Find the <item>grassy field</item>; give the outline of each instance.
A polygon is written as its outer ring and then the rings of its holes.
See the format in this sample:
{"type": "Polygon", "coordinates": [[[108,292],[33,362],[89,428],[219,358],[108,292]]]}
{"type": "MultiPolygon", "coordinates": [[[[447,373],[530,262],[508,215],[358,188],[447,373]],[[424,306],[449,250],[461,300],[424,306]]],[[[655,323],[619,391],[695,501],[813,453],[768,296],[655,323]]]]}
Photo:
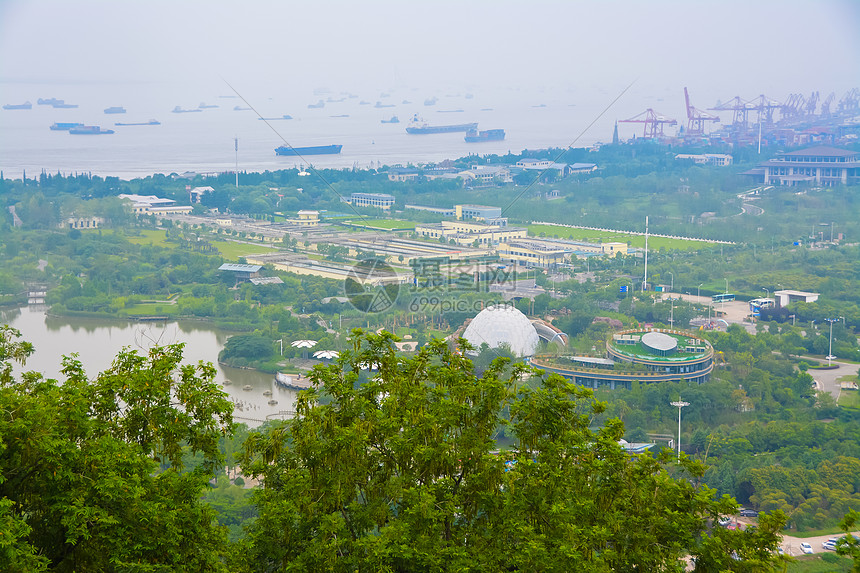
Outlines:
{"type": "Polygon", "coordinates": [[[826,558],[835,562],[829,562],[824,560],[821,555],[804,555],[789,563],[786,569],[786,573],[839,573],[843,572],[847,573],[852,570],[852,559],[845,557],[833,558],[837,556],[826,558]]]}
{"type": "Polygon", "coordinates": [[[134,235],[125,235],[126,239],[133,244],[142,245],[151,245],[168,248],[175,248],[177,243],[170,243],[166,241],[167,231],[165,230],[157,230],[144,230],[136,231],[134,235]]]}
{"type": "Polygon", "coordinates": [[[854,408],[860,410],[860,393],[856,390],[844,390],[840,393],[838,403],[839,405],[854,408]]]}
{"type": "Polygon", "coordinates": [[[129,316],[164,316],[176,311],[176,306],[169,304],[137,304],[126,308],[125,310],[129,316]]]}
{"type": "MultiPolygon", "coordinates": [[[[605,242],[627,242],[631,247],[644,248],[645,244],[645,236],[638,235],[562,227],[558,227],[550,225],[526,225],[531,236],[539,236],[543,232],[547,238],[553,238],[557,236],[562,239],[569,239],[578,241],[598,243],[605,242]]],[[[696,250],[710,244],[697,241],[650,236],[648,241],[649,249],[661,249],[696,250]]]]}
{"type": "Polygon", "coordinates": [[[352,219],[341,223],[345,224],[373,229],[390,230],[413,229],[416,225],[416,223],[402,220],[386,219],[352,219]]]}
{"type": "Polygon", "coordinates": [[[212,241],[212,244],[226,259],[234,261],[242,257],[254,254],[271,254],[273,250],[265,247],[249,244],[230,241],[212,241]]]}

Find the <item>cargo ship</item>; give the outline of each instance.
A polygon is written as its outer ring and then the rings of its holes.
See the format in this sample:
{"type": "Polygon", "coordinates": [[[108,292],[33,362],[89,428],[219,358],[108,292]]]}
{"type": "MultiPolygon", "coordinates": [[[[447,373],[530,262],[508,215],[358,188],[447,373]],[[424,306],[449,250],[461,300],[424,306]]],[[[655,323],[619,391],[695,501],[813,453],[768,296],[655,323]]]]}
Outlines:
{"type": "Polygon", "coordinates": [[[124,114],[126,113],[126,109],[121,106],[114,106],[104,109],[104,113],[107,114],[124,114]]]}
{"type": "Polygon", "coordinates": [[[266,121],[285,120],[289,120],[293,119],[291,115],[286,114],[282,115],[284,116],[278,117],[258,117],[258,120],[266,121]]]}
{"type": "Polygon", "coordinates": [[[316,155],[337,154],[341,153],[342,145],[333,144],[335,145],[300,147],[281,146],[275,149],[277,155],[284,156],[295,156],[316,155]]]}
{"type": "Polygon", "coordinates": [[[55,98],[50,98],[46,99],[40,98],[36,101],[40,105],[50,105],[55,108],[76,108],[79,106],[76,104],[67,104],[64,100],[55,98]]]}
{"type": "Polygon", "coordinates": [[[123,122],[116,122],[114,126],[136,126],[155,125],[159,125],[162,123],[154,119],[152,119],[147,122],[131,122],[127,123],[123,122]]]}
{"type": "Polygon", "coordinates": [[[114,130],[106,129],[104,130],[99,127],[101,126],[91,126],[81,125],[79,126],[70,128],[69,131],[70,134],[83,134],[87,135],[92,134],[111,134],[115,133],[114,130]]]}
{"type": "Polygon", "coordinates": [[[504,129],[494,129],[477,131],[473,129],[467,132],[465,139],[466,142],[474,142],[497,141],[505,140],[505,133],[504,129]]]}
{"type": "Polygon", "coordinates": [[[198,112],[202,112],[202,109],[184,109],[180,106],[176,106],[172,111],[172,113],[187,113],[198,112]]]}
{"type": "Polygon", "coordinates": [[[409,127],[405,128],[408,134],[436,134],[441,133],[464,132],[477,129],[477,123],[470,123],[446,125],[432,126],[423,121],[420,117],[416,115],[412,119],[409,127]]]}
{"type": "Polygon", "coordinates": [[[6,104],[2,106],[4,110],[13,110],[32,109],[32,105],[30,101],[28,101],[22,104],[6,104]]]}
{"type": "Polygon", "coordinates": [[[392,124],[399,123],[399,118],[395,115],[388,119],[383,119],[382,118],[381,123],[390,123],[392,124]]]}
{"type": "Polygon", "coordinates": [[[50,126],[50,129],[56,131],[67,131],[73,128],[81,127],[85,124],[79,123],[74,123],[68,122],[66,123],[55,123],[50,126]]]}

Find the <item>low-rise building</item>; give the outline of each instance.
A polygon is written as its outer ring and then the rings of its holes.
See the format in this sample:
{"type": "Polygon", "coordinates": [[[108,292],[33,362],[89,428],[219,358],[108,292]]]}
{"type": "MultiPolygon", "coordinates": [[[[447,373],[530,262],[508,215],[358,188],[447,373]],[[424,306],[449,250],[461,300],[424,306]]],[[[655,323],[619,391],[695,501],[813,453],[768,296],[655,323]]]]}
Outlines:
{"type": "Polygon", "coordinates": [[[502,209],[499,207],[476,205],[466,205],[454,205],[455,217],[459,220],[473,220],[481,222],[486,222],[492,224],[502,224],[501,221],[504,220],[504,225],[508,221],[502,217],[502,209]]]}
{"type": "Polygon", "coordinates": [[[390,168],[388,172],[388,179],[391,181],[400,182],[404,182],[417,179],[421,176],[420,172],[414,168],[407,168],[396,166],[390,168]]]}
{"type": "Polygon", "coordinates": [[[303,226],[317,226],[320,222],[320,215],[319,211],[313,210],[299,210],[296,218],[290,218],[285,221],[289,224],[303,226]]]}
{"type": "Polygon", "coordinates": [[[516,239],[507,241],[498,245],[497,250],[500,260],[514,262],[529,267],[550,268],[562,264],[569,259],[571,251],[559,245],[554,245],[550,243],[525,239],[516,239]]]}
{"type": "Polygon", "coordinates": [[[475,182],[482,185],[491,185],[497,183],[513,183],[513,178],[510,170],[507,166],[501,165],[472,165],[468,175],[471,175],[475,182]]]}
{"type": "Polygon", "coordinates": [[[152,196],[145,196],[133,194],[120,194],[117,198],[124,199],[131,203],[133,212],[137,215],[156,214],[166,215],[183,214],[191,213],[193,209],[191,206],[178,206],[174,200],[152,196]]]}
{"type": "Polygon", "coordinates": [[[628,248],[627,244],[618,242],[600,243],[591,243],[558,239],[548,239],[535,237],[521,238],[517,237],[503,241],[497,248],[500,260],[518,263],[533,267],[547,268],[569,262],[577,258],[595,256],[613,256],[619,252],[627,254],[628,248]]]}
{"type": "Polygon", "coordinates": [[[597,170],[597,165],[592,163],[573,163],[568,166],[568,173],[573,175],[574,174],[582,174],[591,173],[597,170]]]}
{"type": "Polygon", "coordinates": [[[761,181],[767,185],[786,185],[791,186],[807,184],[830,186],[839,184],[846,185],[855,185],[860,183],[860,152],[824,146],[805,149],[781,153],[776,157],[760,164],[758,169],[750,170],[744,174],[762,177],[761,181]]]}
{"type": "Polygon", "coordinates": [[[210,186],[202,186],[190,189],[189,194],[189,199],[192,204],[196,203],[200,203],[202,198],[205,194],[214,192],[214,188],[210,186]]]}
{"type": "Polygon", "coordinates": [[[59,225],[60,228],[75,229],[92,229],[99,228],[104,223],[104,219],[100,217],[69,217],[59,225]]]}
{"type": "Polygon", "coordinates": [[[237,282],[250,280],[250,279],[259,277],[259,272],[263,266],[259,265],[245,264],[225,263],[218,268],[219,271],[224,271],[232,273],[235,277],[237,282]]]}
{"type": "Polygon", "coordinates": [[[819,293],[808,292],[792,290],[778,290],[773,293],[776,300],[776,306],[779,308],[783,308],[794,302],[803,302],[808,303],[817,301],[819,297],[819,293]]]}
{"type": "Polygon", "coordinates": [[[418,205],[414,204],[406,204],[404,209],[409,209],[413,210],[429,212],[440,214],[444,216],[455,216],[455,208],[444,208],[418,205]]]}
{"type": "Polygon", "coordinates": [[[393,195],[380,193],[370,193],[356,192],[347,197],[341,198],[341,201],[355,206],[364,207],[373,207],[387,210],[391,209],[395,202],[395,198],[393,195]]]}
{"type": "Polygon", "coordinates": [[[460,221],[443,221],[439,223],[416,225],[415,233],[420,236],[437,239],[444,238],[449,241],[453,241],[460,245],[471,245],[477,243],[483,245],[492,245],[512,239],[527,237],[527,229],[520,227],[510,227],[460,221]]]}
{"type": "Polygon", "coordinates": [[[677,154],[675,157],[676,160],[691,160],[696,164],[712,166],[728,166],[733,164],[733,158],[731,155],[723,154],[677,154]]]}

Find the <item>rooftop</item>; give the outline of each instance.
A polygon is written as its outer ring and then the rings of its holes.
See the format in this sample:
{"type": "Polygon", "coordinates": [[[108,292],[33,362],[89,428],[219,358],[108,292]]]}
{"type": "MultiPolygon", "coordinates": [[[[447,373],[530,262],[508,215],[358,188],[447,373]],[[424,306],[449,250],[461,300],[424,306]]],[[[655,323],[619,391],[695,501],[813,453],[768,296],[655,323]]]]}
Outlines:
{"type": "Polygon", "coordinates": [[[826,156],[849,157],[859,155],[856,151],[842,149],[826,146],[820,146],[782,153],[779,155],[788,156],[826,156]]]}
{"type": "Polygon", "coordinates": [[[261,265],[235,264],[236,263],[224,263],[217,269],[219,270],[237,272],[247,272],[252,273],[259,272],[262,267],[261,265]]]}

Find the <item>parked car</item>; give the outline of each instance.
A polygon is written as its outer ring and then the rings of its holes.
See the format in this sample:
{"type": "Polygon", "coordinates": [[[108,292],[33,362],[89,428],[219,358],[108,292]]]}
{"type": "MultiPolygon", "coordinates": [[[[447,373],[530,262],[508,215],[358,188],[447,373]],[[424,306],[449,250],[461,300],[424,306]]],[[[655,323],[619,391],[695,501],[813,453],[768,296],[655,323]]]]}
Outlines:
{"type": "Polygon", "coordinates": [[[731,522],[732,521],[730,517],[720,516],[717,521],[718,525],[724,527],[728,526],[731,522]]]}
{"type": "Polygon", "coordinates": [[[822,543],[822,545],[823,549],[831,551],[835,551],[836,549],[836,543],[829,540],[822,543]]]}
{"type": "Polygon", "coordinates": [[[803,542],[801,543],[800,544],[800,549],[802,553],[807,554],[812,554],[815,552],[814,551],[812,547],[809,543],[803,542]]]}
{"type": "Polygon", "coordinates": [[[742,508],[739,513],[740,516],[745,517],[757,517],[759,513],[759,512],[753,509],[743,508],[742,508]]]}

